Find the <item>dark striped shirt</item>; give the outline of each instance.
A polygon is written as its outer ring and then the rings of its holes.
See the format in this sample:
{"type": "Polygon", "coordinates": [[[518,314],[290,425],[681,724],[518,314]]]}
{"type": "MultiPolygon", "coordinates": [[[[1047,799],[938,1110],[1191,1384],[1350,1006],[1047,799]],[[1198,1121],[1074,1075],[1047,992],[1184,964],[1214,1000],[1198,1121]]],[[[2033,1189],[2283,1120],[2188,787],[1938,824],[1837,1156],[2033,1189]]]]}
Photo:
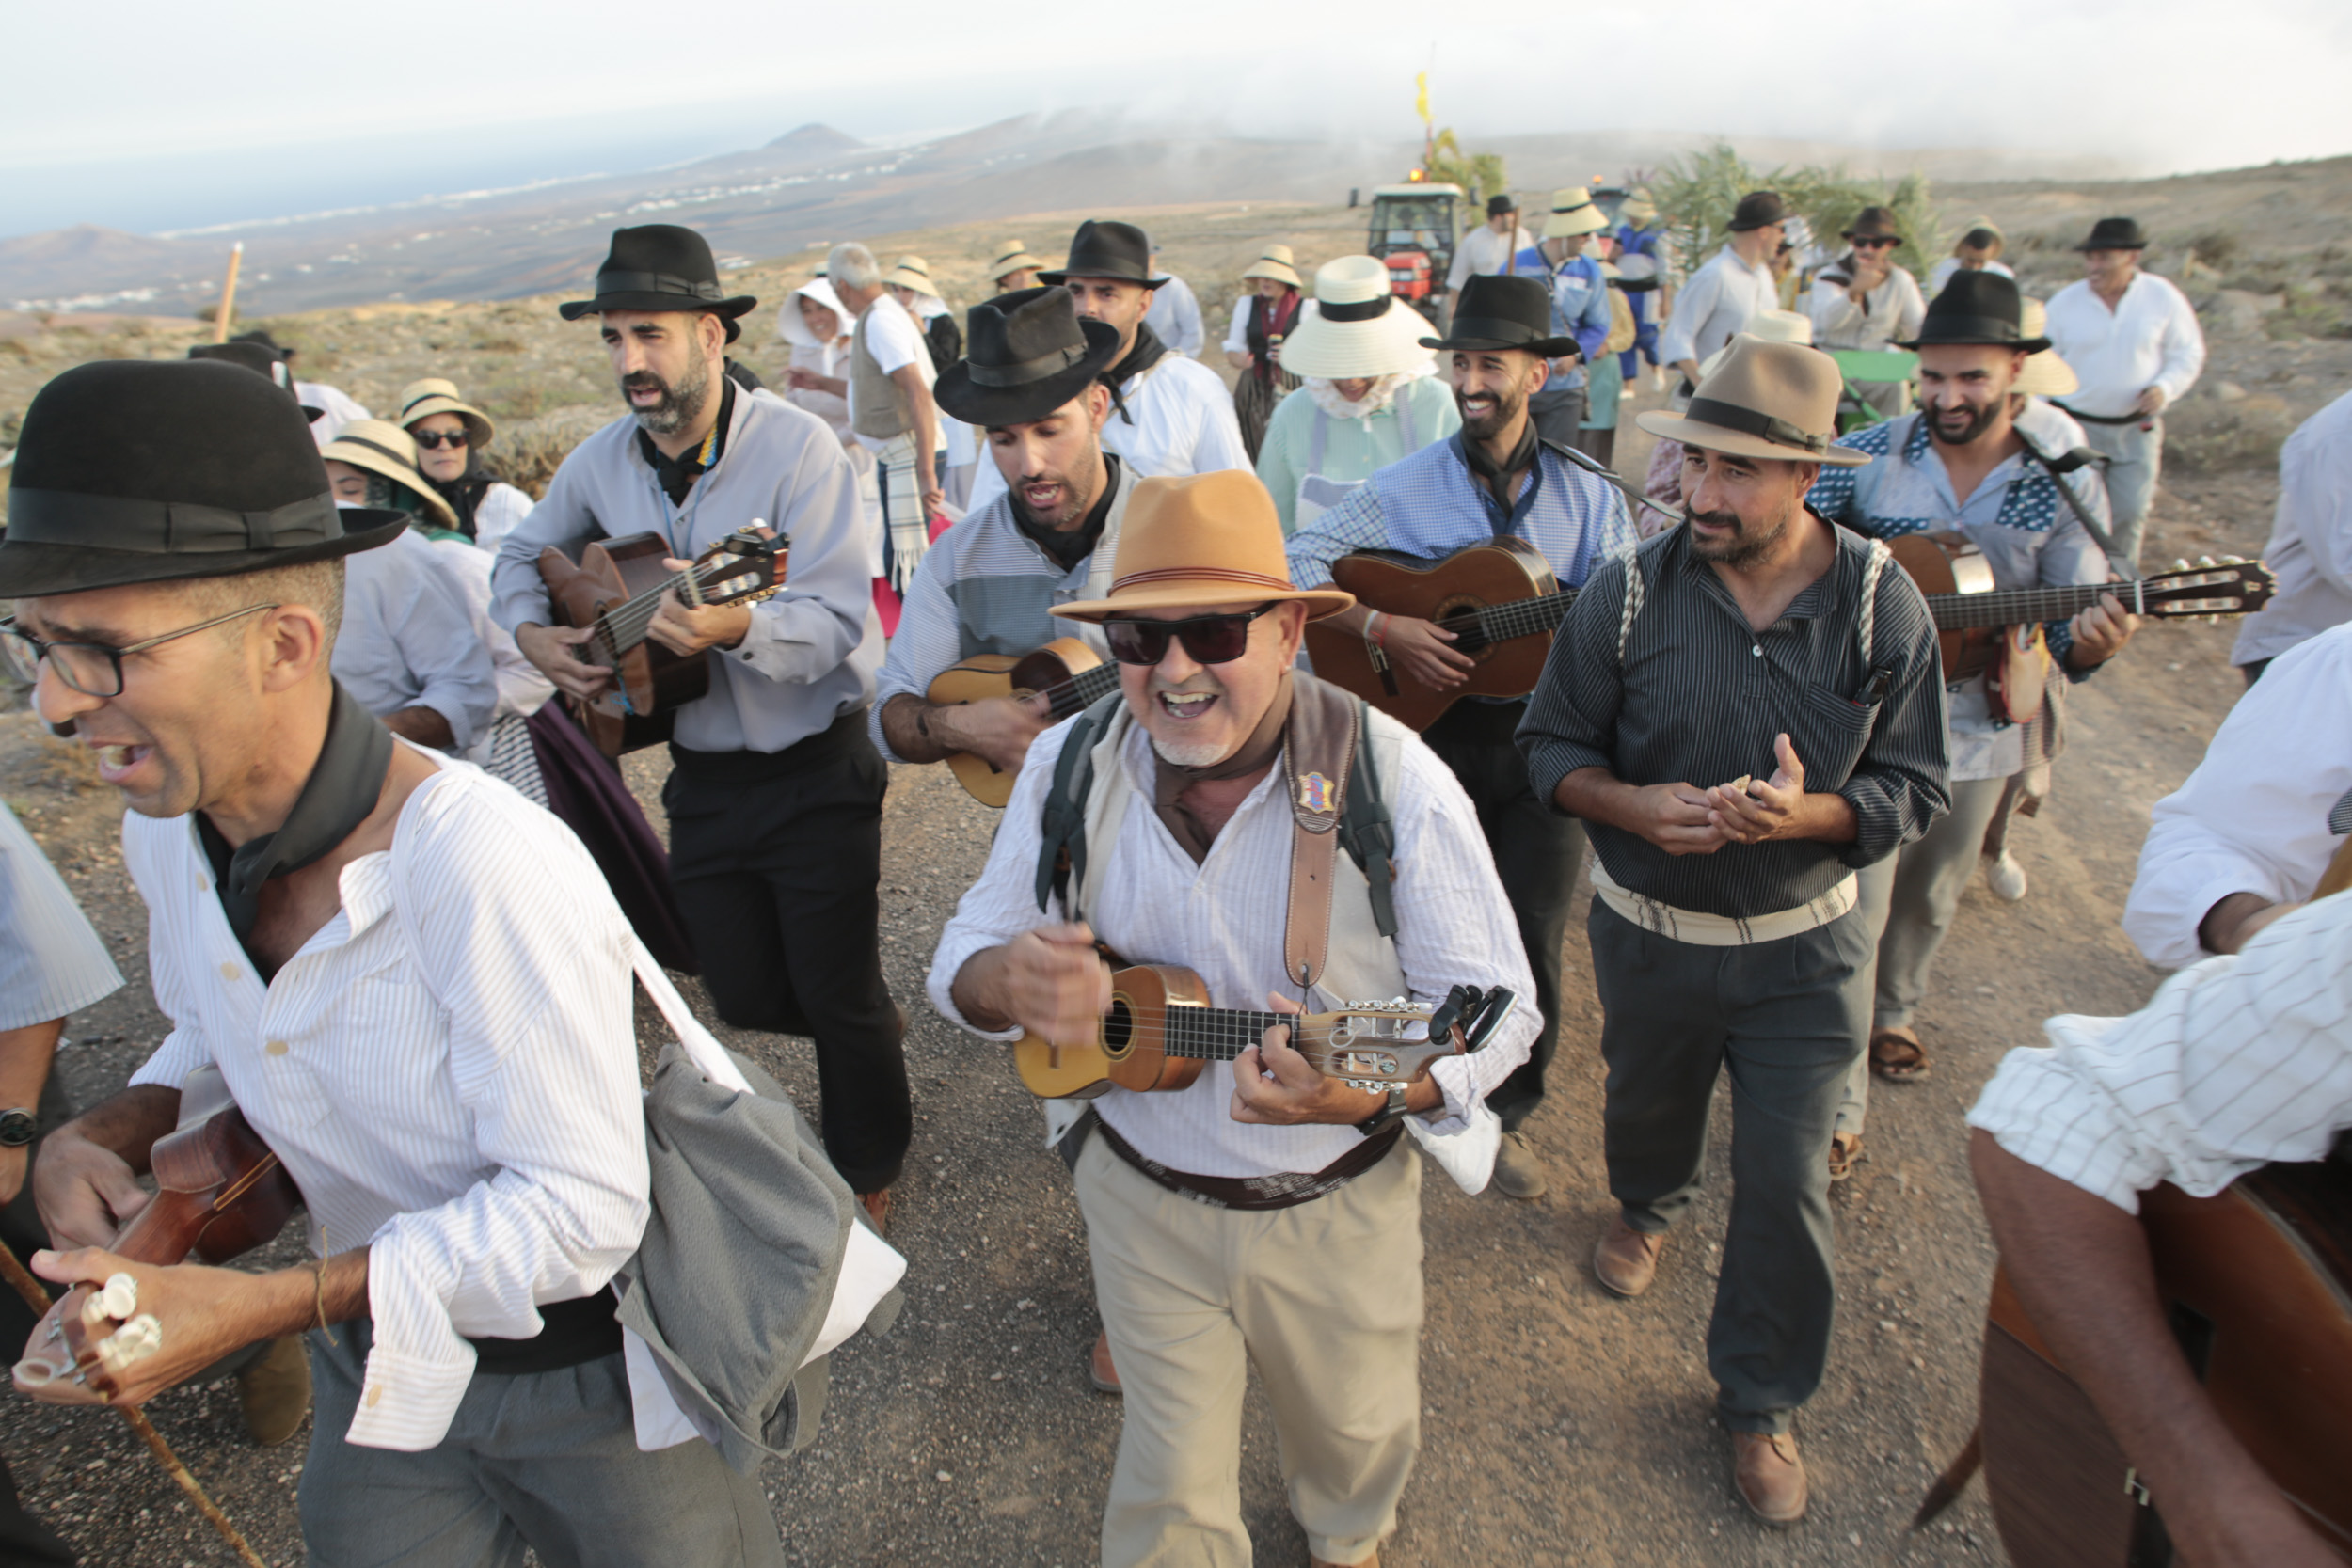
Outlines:
{"type": "Polygon", "coordinates": [[[1713,568],[1689,552],[1686,529],[1675,528],[1643,544],[1637,557],[1644,590],[1619,660],[1627,565],[1622,557],[1594,570],[1555,642],[1518,736],[1537,797],[1550,802],[1559,781],[1576,768],[1601,767],[1633,785],[1683,782],[1701,788],[1775,771],[1774,737],[1785,731],[1805,770],[1808,792],[1836,791],[1854,808],[1855,842],[1780,841],[1675,857],[1632,832],[1592,822],[1591,840],[1609,874],[1622,886],[1685,910],[1750,918],[1803,905],[1920,834],[1949,807],[1941,673],[1928,608],[1907,575],[1888,562],[1877,582],[1871,656],[1866,663],[1858,634],[1871,545],[1855,533],[1835,529],[1839,552],[1830,571],[1802,591],[1773,626],[1756,634],[1713,568]]]}

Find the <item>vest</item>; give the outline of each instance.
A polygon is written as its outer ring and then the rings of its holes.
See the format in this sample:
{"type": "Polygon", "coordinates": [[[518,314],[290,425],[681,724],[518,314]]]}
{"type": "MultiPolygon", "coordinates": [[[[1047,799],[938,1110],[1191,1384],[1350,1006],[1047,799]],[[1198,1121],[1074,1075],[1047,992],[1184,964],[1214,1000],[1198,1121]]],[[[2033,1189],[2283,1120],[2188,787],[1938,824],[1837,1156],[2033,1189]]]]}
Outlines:
{"type": "Polygon", "coordinates": [[[903,388],[879,364],[866,345],[867,327],[874,312],[883,302],[878,301],[858,318],[853,333],[848,375],[852,388],[853,428],[857,434],[881,442],[890,440],[913,429],[912,406],[903,388]]]}

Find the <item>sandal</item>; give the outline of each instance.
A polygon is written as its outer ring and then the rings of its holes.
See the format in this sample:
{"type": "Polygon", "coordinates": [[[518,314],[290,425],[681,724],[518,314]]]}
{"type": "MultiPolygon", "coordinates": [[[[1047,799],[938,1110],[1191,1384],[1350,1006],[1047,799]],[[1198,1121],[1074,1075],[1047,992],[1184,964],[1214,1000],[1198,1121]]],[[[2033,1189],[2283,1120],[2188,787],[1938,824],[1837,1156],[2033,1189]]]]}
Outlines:
{"type": "Polygon", "coordinates": [[[1862,1159],[1862,1134],[1853,1132],[1834,1133],[1828,1156],[1828,1174],[1831,1183],[1842,1182],[1850,1179],[1862,1159]]]}
{"type": "Polygon", "coordinates": [[[1914,1031],[1906,1026],[1875,1030],[1870,1037],[1868,1050],[1872,1071],[1888,1082],[1909,1082],[1923,1079],[1931,1075],[1928,1055],[1914,1031]]]}

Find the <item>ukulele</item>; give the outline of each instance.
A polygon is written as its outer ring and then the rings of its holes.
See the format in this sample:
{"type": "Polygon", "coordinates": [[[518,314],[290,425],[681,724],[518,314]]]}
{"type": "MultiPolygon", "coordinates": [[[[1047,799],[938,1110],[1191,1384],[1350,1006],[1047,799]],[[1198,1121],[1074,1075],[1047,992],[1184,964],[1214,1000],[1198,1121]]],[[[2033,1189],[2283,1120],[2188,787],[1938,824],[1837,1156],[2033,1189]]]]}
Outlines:
{"type": "MultiPolygon", "coordinates": [[[[1463,686],[1441,691],[1423,686],[1361,637],[1315,621],[1306,626],[1306,646],[1317,673],[1417,730],[1425,730],[1464,696],[1516,698],[1532,692],[1577,591],[1562,590],[1538,551],[1522,540],[1508,538],[1477,544],[1434,561],[1383,552],[1355,552],[1333,562],[1334,582],[1372,610],[1431,621],[1458,638],[1451,646],[1475,662],[1463,686]]],[[[1947,681],[1984,673],[2005,642],[2022,650],[2001,673],[2003,711],[2021,723],[2039,711],[2049,661],[2041,624],[2066,619],[2112,593],[2130,612],[2145,616],[2214,616],[2249,612],[2268,602],[2276,586],[2272,573],[2260,562],[2204,562],[2125,583],[1995,591],[1988,565],[1972,546],[1951,552],[1929,536],[1910,535],[1892,542],[1889,551],[1925,594],[1936,627],[1947,681]]]]}
{"type": "MultiPolygon", "coordinates": [[[[2352,1405],[2352,1170],[2339,1161],[2274,1164],[2248,1174],[2213,1198],[2193,1198],[2167,1183],[2141,1195],[2141,1209],[2160,1295],[2175,1335],[2223,1420],[2322,1538],[2352,1562],[2352,1446],[2343,1427],[2352,1405]]],[[[2160,1518],[2164,1501],[2141,1484],[2090,1402],[2035,1330],[2005,1275],[1995,1275],[1985,1339],[1980,1394],[1982,1454],[1995,1523],[2014,1568],[2121,1568],[2174,1561],[2160,1518]]]]}
{"type": "Polygon", "coordinates": [[[768,598],[783,585],[789,540],[763,534],[755,528],[737,531],[707,549],[687,570],[673,572],[661,565],[672,546],[657,533],[647,531],[589,544],[577,563],[552,546],[541,550],[539,567],[557,625],[595,628],[596,635],[577,650],[581,661],[614,671],[614,687],[592,701],[564,698],[600,751],[611,758],[669,739],[676,708],[707,694],[711,678],[708,655],[680,656],[647,637],[664,593],[674,592],[688,606],[715,606],[768,598]]]}
{"type": "Polygon", "coordinates": [[[1015,1068],[1025,1086],[1041,1098],[1090,1098],[1113,1086],[1142,1092],[1183,1090],[1212,1062],[1233,1061],[1273,1027],[1289,1027],[1293,1047],[1323,1074],[1370,1090],[1417,1081],[1437,1058],[1480,1049],[1514,1006],[1510,991],[1458,988],[1444,1006],[1432,1010],[1397,1002],[1348,1004],[1337,1011],[1303,1015],[1210,1007],[1204,984],[1191,971],[1172,965],[1137,965],[1112,972],[1113,1000],[1094,1043],[1057,1047],[1032,1032],[1014,1044],[1015,1068]]]}
{"type": "MultiPolygon", "coordinates": [[[[183,1107],[211,1102],[224,1107],[194,1117],[152,1145],[150,1158],[158,1191],[106,1250],[134,1262],[170,1267],[193,1257],[220,1265],[274,1240],[303,1201],[294,1180],[228,1096],[215,1068],[193,1072],[183,1093],[183,1107]]],[[[57,1301],[34,1331],[25,1358],[14,1369],[19,1382],[35,1386],[70,1375],[83,1378],[104,1392],[113,1373],[135,1357],[141,1343],[151,1352],[161,1340],[153,1318],[141,1319],[110,1280],[103,1286],[77,1285],[57,1301]]]]}
{"type": "MultiPolygon", "coordinates": [[[[1118,670],[1077,638],[1060,638],[1025,656],[978,655],[946,668],[928,686],[927,700],[936,705],[956,705],[992,698],[1041,696],[1046,700],[1053,722],[1068,719],[1119,687],[1118,670]]],[[[993,808],[1003,809],[1018,777],[973,752],[955,752],[946,759],[955,777],[972,797],[993,808]]]]}

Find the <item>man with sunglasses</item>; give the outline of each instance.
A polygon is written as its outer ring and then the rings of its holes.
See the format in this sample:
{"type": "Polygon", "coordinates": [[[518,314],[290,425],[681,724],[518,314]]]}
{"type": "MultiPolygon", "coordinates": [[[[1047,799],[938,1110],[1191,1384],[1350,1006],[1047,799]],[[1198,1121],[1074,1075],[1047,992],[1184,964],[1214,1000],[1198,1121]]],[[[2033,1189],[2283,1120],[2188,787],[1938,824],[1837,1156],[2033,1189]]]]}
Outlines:
{"type": "Polygon", "coordinates": [[[633,1022],[630,931],[591,859],[559,822],[481,773],[396,739],[330,676],[345,557],[400,537],[405,514],[335,507],[319,451],[289,400],[247,372],[207,362],[101,361],[53,377],[25,412],[0,581],[16,612],[5,634],[37,666],[36,712],[85,748],[126,802],[122,858],[149,908],[151,981],[172,1030],[125,1089],[50,1134],[32,1180],[53,1246],[29,1261],[52,1282],[98,1284],[127,1274],[133,1310],[156,1325],[148,1354],[112,1362],[86,1354],[68,1375],[26,1377],[56,1346],[28,1343],[18,1389],[51,1403],[138,1405],[248,1344],[309,1331],[316,1414],[297,1501],[310,1560],[412,1565],[509,1560],[528,1543],[549,1564],[618,1561],[781,1564],[781,1547],[762,1491],[700,1440],[641,1451],[638,1435],[684,1419],[659,1379],[632,1387],[609,1280],[640,1245],[651,1190],[633,1022]],[[151,1199],[137,1179],[180,1117],[224,1090],[301,1190],[316,1259],[269,1271],[135,1264],[105,1250],[151,1199]]]}
{"type": "MultiPolygon", "coordinates": [[[[1574,336],[1555,336],[1552,293],[1538,277],[1472,277],[1464,286],[1447,338],[1421,342],[1449,353],[1461,430],[1389,467],[1292,536],[1288,559],[1295,580],[1315,587],[1332,582],[1332,562],[1353,550],[1391,550],[1429,561],[1503,537],[1524,541],[1540,552],[1563,590],[1577,588],[1599,562],[1632,547],[1636,534],[1619,491],[1538,435],[1533,399],[1549,382],[1553,357],[1581,353],[1574,336]]],[[[1520,1129],[1540,1104],[1559,1033],[1560,956],[1584,840],[1579,824],[1552,813],[1532,791],[1513,740],[1527,702],[1472,698],[1458,702],[1423,736],[1475,800],[1534,973],[1540,1026],[1528,1064],[1499,1088],[1492,1101],[1504,1132],[1494,1185],[1510,1197],[1533,1199],[1548,1189],[1548,1176],[1520,1129]]],[[[1335,617],[1333,626],[1375,642],[1411,678],[1438,691],[1460,686],[1473,661],[1449,645],[1456,636],[1425,620],[1374,611],[1359,605],[1335,617]]]]}
{"type": "MultiPolygon", "coordinates": [[[[1471,804],[1440,763],[1400,725],[1294,668],[1306,621],[1347,607],[1344,592],[1291,587],[1273,500],[1251,474],[1217,473],[1136,485],[1106,595],[1053,608],[1064,620],[1099,625],[1119,668],[1120,690],[1033,743],[983,872],[943,933],[929,977],[931,1000],[946,1017],[989,1038],[1096,1044],[1113,996],[1098,941],[1127,962],[1189,967],[1218,1008],[1327,1011],[1346,997],[1404,995],[1434,1006],[1462,985],[1523,994],[1530,981],[1471,804]],[[1359,868],[1333,837],[1362,789],[1374,789],[1391,818],[1393,858],[1359,868]],[[1319,846],[1321,902],[1303,903],[1298,859],[1319,846]],[[1327,759],[1370,755],[1377,781],[1327,759]]],[[[1422,1148],[1472,1191],[1486,1180],[1495,1134],[1483,1097],[1522,1059],[1535,1023],[1522,1009],[1502,1017],[1476,1053],[1439,1058],[1425,1076],[1380,1094],[1321,1076],[1277,1025],[1175,1092],[1105,1091],[1065,1142],[1086,1220],[1098,1299],[1125,1387],[1124,1426],[1101,1531],[1105,1566],[1248,1560],[1237,1483],[1243,1388],[1254,1365],[1273,1405],[1288,1494],[1316,1565],[1374,1564],[1418,1453],[1422,1148]]]]}
{"type": "MultiPolygon", "coordinates": [[[[1926,308],[1917,281],[1908,270],[1894,264],[1895,254],[1904,242],[1893,212],[1883,205],[1865,206],[1842,236],[1851,248],[1815,277],[1808,306],[1817,347],[1831,351],[1883,352],[1917,336],[1926,308]]],[[[1909,384],[1901,380],[1849,382],[1851,390],[1882,414],[1892,416],[1905,411],[1909,384]]]]}

